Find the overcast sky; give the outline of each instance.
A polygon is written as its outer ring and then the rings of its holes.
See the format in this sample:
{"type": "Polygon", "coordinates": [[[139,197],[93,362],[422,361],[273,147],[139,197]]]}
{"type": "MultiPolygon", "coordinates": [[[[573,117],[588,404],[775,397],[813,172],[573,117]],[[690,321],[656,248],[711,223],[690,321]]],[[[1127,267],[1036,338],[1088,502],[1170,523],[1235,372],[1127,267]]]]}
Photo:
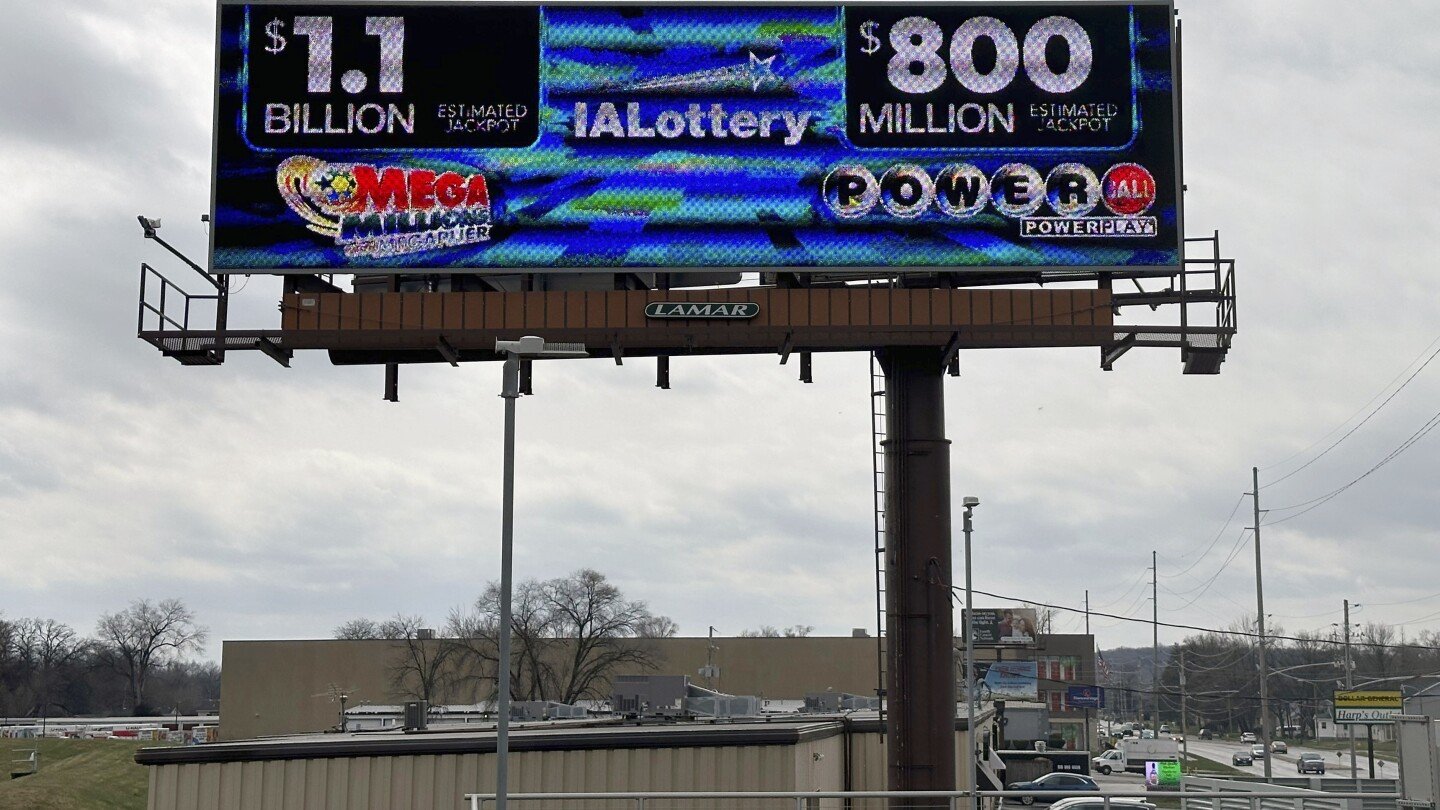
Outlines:
{"type": "MultiPolygon", "coordinates": [[[[325,637],[346,618],[407,613],[440,619],[498,575],[501,427],[498,366],[402,368],[400,404],[383,403],[379,368],[332,368],[322,352],[300,355],[289,370],[241,352],[219,368],[184,368],[133,337],[139,262],[179,267],[138,231],[135,214],[163,217],[166,238],[202,257],[210,155],[214,5],[199,0],[8,3],[0,46],[0,490],[0,614],[59,618],[89,633],[98,615],[140,597],[182,597],[211,629],[210,658],[224,639],[325,637]]],[[[1177,350],[1134,350],[1106,374],[1094,349],[965,352],[962,377],[946,382],[954,496],[978,495],[976,588],[1074,606],[1147,617],[1150,550],[1159,551],[1161,620],[1222,627],[1255,610],[1253,547],[1236,543],[1252,509],[1248,498],[1222,530],[1258,464],[1264,485],[1308,462],[1368,414],[1440,345],[1436,278],[1440,3],[1192,1],[1183,3],[1187,222],[1192,236],[1220,230],[1225,252],[1238,260],[1240,336],[1219,377],[1183,376],[1177,350]]],[[[547,577],[593,566],[691,635],[803,623],[833,635],[875,624],[867,355],[817,355],[812,386],[773,356],[674,360],[670,392],[653,388],[654,362],[577,361],[537,368],[536,396],[520,401],[516,577],[547,577]]],[[[1368,605],[1355,618],[1440,628],[1439,436],[1430,436],[1323,507],[1263,530],[1267,611],[1287,630],[1329,628],[1346,597],[1368,605]]],[[[1351,481],[1393,451],[1440,410],[1440,361],[1436,361],[1355,433],[1298,474],[1261,491],[1265,508],[1303,503],[1351,481]]],[[[273,329],[278,280],[238,280],[232,324],[273,329]]],[[[1150,626],[1097,618],[1100,645],[1149,644],[1150,626]]],[[[1082,619],[1064,614],[1056,629],[1078,630],[1082,619]]]]}

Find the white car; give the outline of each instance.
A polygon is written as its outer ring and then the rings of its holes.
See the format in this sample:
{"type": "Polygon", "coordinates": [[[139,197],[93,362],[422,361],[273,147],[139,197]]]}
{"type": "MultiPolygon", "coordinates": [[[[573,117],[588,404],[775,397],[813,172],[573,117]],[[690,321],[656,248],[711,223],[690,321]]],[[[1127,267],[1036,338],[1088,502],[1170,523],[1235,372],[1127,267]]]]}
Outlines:
{"type": "Polygon", "coordinates": [[[1257,742],[1257,736],[1252,732],[1243,732],[1240,738],[1240,743],[1253,743],[1257,742]]]}

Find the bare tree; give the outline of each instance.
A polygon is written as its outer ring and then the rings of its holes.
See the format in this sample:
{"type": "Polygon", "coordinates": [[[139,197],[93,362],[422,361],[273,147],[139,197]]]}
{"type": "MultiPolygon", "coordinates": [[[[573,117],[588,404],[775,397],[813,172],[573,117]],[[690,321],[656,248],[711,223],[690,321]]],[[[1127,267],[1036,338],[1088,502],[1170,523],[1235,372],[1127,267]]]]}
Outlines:
{"type": "Polygon", "coordinates": [[[384,637],[402,642],[390,667],[391,687],[394,693],[434,703],[447,699],[452,676],[450,663],[456,652],[455,645],[448,639],[436,639],[433,632],[426,629],[423,617],[398,615],[380,624],[380,631],[384,637]]]}
{"type": "Polygon", "coordinates": [[[334,638],[344,640],[365,640],[386,638],[382,634],[381,623],[367,618],[356,618],[343,623],[333,631],[334,638]]]}
{"type": "Polygon", "coordinates": [[[18,660],[14,646],[14,625],[0,616],[0,716],[12,715],[12,691],[19,676],[18,660]]]}
{"type": "MultiPolygon", "coordinates": [[[[598,572],[585,568],[568,576],[545,581],[529,580],[516,585],[512,600],[512,625],[511,698],[535,700],[548,699],[570,703],[603,695],[612,673],[619,668],[653,669],[657,664],[656,653],[645,639],[671,636],[679,629],[668,617],[653,615],[643,602],[628,600],[598,572]]],[[[469,679],[490,682],[492,695],[495,677],[499,604],[499,586],[492,582],[470,609],[451,611],[446,633],[457,637],[463,670],[469,679]]]]}
{"type": "Polygon", "coordinates": [[[657,664],[655,653],[649,646],[635,641],[638,626],[652,618],[644,602],[628,600],[598,572],[591,569],[583,569],[566,578],[550,580],[543,589],[557,636],[569,640],[569,659],[553,670],[553,689],[563,703],[573,703],[579,699],[599,697],[600,687],[608,685],[608,674],[621,666],[652,668],[657,664]]]}
{"type": "Polygon", "coordinates": [[[15,623],[12,644],[16,658],[26,671],[32,706],[28,712],[34,716],[47,717],[55,702],[56,694],[71,673],[72,667],[87,651],[88,645],[70,626],[52,619],[21,619],[15,623]]]}
{"type": "Polygon", "coordinates": [[[1362,628],[1355,643],[1355,657],[1365,677],[1377,679],[1395,674],[1394,661],[1394,652],[1391,648],[1397,636],[1392,626],[1373,622],[1369,622],[1362,628]]]}
{"type": "Polygon", "coordinates": [[[739,637],[756,638],[777,638],[781,637],[792,638],[809,637],[815,629],[813,626],[796,624],[785,628],[779,628],[769,625],[763,625],[759,628],[743,630],[739,633],[739,637]]]}
{"type": "Polygon", "coordinates": [[[149,712],[144,699],[147,679],[153,668],[174,656],[201,650],[207,637],[207,630],[197,624],[194,614],[179,599],[168,599],[157,602],[142,599],[133,601],[128,608],[113,614],[103,614],[97,625],[97,643],[111,666],[127,678],[129,709],[137,715],[149,712]]]}
{"type": "Polygon", "coordinates": [[[653,615],[647,619],[637,622],[636,635],[641,638],[670,638],[676,636],[678,632],[678,624],[666,616],[653,615]]]}
{"type": "Polygon", "coordinates": [[[1055,608],[1027,602],[1022,602],[1022,605],[1034,611],[1036,615],[1036,632],[1042,634],[1051,634],[1058,612],[1055,608]]]}

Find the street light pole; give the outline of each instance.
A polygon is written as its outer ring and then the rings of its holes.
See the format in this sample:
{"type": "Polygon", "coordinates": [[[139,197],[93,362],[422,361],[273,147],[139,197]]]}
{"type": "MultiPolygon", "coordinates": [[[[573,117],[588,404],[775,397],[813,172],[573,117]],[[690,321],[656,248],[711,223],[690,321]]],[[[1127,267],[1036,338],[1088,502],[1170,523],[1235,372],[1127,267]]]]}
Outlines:
{"type": "Polygon", "coordinates": [[[516,352],[508,353],[503,366],[501,396],[504,400],[504,455],[502,479],[502,531],[500,625],[498,636],[497,745],[496,810],[507,810],[508,776],[512,609],[513,531],[515,403],[519,396],[519,380],[520,358],[516,352]]]}
{"type": "Polygon", "coordinates": [[[963,513],[963,523],[966,603],[964,621],[965,645],[964,659],[966,689],[968,754],[963,761],[966,772],[966,783],[970,788],[968,800],[970,810],[978,810],[977,786],[975,780],[977,754],[976,745],[977,736],[975,728],[975,700],[973,655],[974,641],[973,622],[974,610],[973,606],[972,551],[971,537],[972,533],[972,509],[979,505],[979,498],[967,496],[962,499],[963,513]]]}
{"type": "Polygon", "coordinates": [[[520,396],[521,361],[529,359],[575,357],[587,357],[583,344],[547,344],[541,337],[527,336],[515,341],[497,340],[495,350],[505,356],[502,372],[502,390],[500,396],[505,400],[504,441],[502,483],[502,531],[500,625],[498,632],[497,737],[496,810],[507,810],[511,663],[513,538],[514,468],[515,444],[515,402],[520,396]]]}

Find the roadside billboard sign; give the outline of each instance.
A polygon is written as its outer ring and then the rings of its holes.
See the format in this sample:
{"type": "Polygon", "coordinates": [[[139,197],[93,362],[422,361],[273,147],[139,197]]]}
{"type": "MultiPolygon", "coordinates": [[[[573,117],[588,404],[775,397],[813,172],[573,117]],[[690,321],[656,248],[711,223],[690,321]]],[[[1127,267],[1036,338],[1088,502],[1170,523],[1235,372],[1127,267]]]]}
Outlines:
{"type": "Polygon", "coordinates": [[[1000,699],[1032,701],[1038,700],[1038,674],[1036,661],[996,661],[994,662],[975,662],[974,686],[983,699],[1000,699]]]}
{"type": "Polygon", "coordinates": [[[1401,692],[1397,690],[1352,690],[1348,691],[1336,691],[1333,696],[1334,720],[1337,724],[1393,724],[1393,717],[1402,712],[1402,699],[1401,692]]]}
{"type": "Polygon", "coordinates": [[[997,647],[1034,646],[1038,635],[1036,610],[1028,608],[1002,608],[1000,609],[975,609],[972,624],[974,635],[974,645],[981,647],[997,647]]]}
{"type": "Polygon", "coordinates": [[[1066,703],[1070,708],[1089,709],[1101,709],[1106,707],[1105,698],[1105,691],[1103,687],[1085,685],[1081,686],[1067,686],[1066,703]]]}
{"type": "Polygon", "coordinates": [[[688,4],[361,2],[307,3],[222,1],[219,9],[211,251],[216,272],[617,272],[645,268],[679,271],[767,267],[899,272],[1007,268],[1054,274],[1107,270],[1170,274],[1180,265],[1182,225],[1174,7],[1171,1],[1018,3],[688,4]]]}

